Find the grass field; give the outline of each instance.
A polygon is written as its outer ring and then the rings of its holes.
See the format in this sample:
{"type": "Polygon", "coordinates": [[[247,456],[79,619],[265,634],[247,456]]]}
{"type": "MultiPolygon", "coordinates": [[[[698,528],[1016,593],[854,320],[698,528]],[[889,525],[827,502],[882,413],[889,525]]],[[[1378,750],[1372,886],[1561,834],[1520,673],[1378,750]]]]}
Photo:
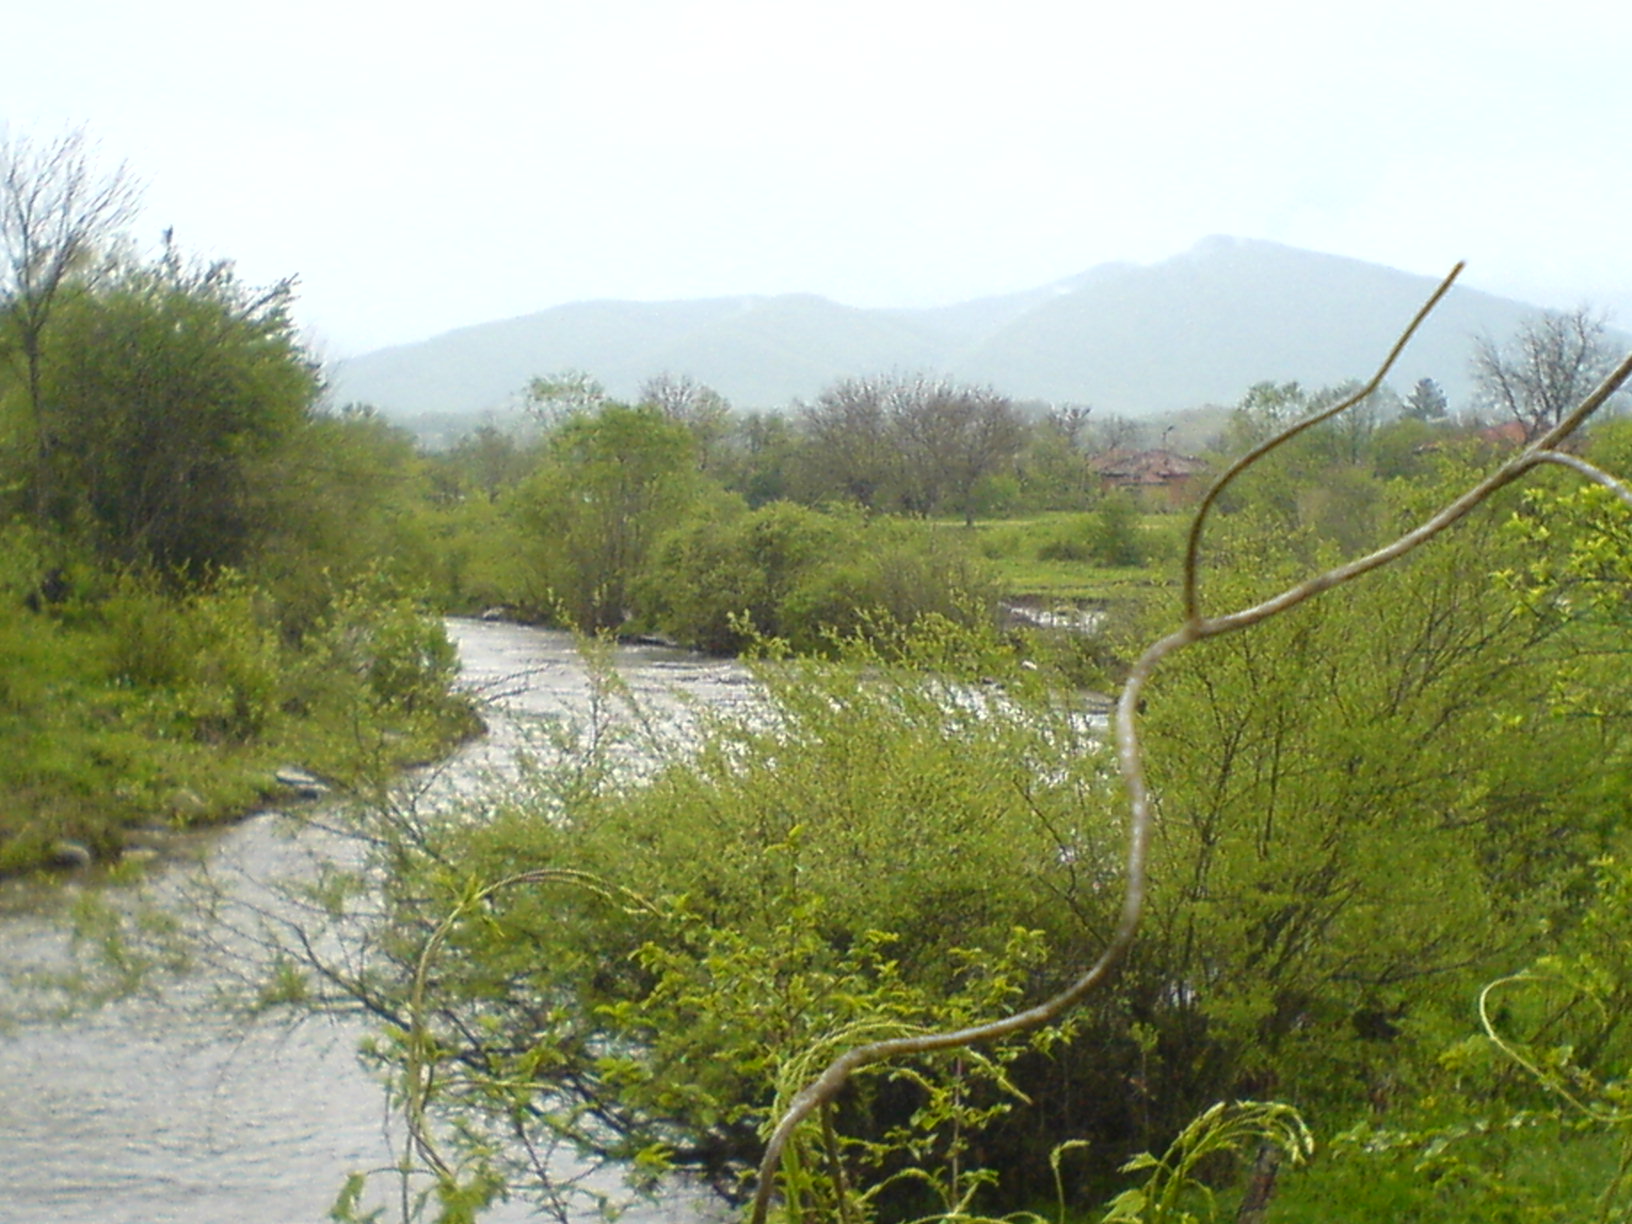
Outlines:
{"type": "Polygon", "coordinates": [[[1176,578],[1187,516],[1175,514],[1141,514],[1131,523],[1132,535],[1129,551],[1140,558],[1137,564],[1115,564],[1120,559],[1097,514],[1058,512],[1028,518],[977,521],[972,528],[955,527],[975,533],[975,549],[991,567],[1004,593],[1012,598],[1057,605],[1107,604],[1137,591],[1170,586],[1176,578]]]}

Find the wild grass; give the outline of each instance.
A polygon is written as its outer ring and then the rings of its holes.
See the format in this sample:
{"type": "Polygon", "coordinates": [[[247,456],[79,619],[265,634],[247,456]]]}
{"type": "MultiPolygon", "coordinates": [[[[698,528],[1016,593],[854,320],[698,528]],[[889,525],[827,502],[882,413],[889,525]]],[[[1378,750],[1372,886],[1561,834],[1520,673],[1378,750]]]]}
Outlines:
{"type": "Polygon", "coordinates": [[[1077,606],[1114,602],[1138,591],[1168,587],[1176,583],[1184,522],[1180,515],[1139,512],[1132,521],[1133,548],[1115,560],[1107,558],[1105,526],[1099,513],[1050,512],[1022,519],[978,520],[971,528],[975,551],[988,563],[1000,588],[1011,598],[1077,606]]]}
{"type": "Polygon", "coordinates": [[[115,591],[55,610],[19,610],[0,626],[0,876],[60,861],[117,861],[139,826],[180,827],[229,820],[285,793],[274,777],[283,765],[296,765],[345,787],[387,768],[430,758],[469,727],[468,712],[445,697],[451,657],[439,626],[398,605],[365,608],[359,600],[337,602],[334,623],[298,644],[283,640],[254,592],[237,586],[184,596],[129,582],[115,591]]]}

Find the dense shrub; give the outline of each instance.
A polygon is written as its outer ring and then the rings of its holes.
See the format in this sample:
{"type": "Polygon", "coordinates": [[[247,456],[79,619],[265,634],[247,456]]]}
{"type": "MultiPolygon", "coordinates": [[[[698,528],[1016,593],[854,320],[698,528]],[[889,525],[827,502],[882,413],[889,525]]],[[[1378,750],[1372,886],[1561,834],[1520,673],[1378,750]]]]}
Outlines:
{"type": "MultiPolygon", "coordinates": [[[[1067,699],[1015,665],[998,642],[931,615],[911,628],[851,646],[840,665],[779,665],[764,672],[768,703],[741,720],[710,723],[695,756],[674,760],[645,782],[592,791],[574,784],[474,824],[463,817],[393,835],[393,962],[376,964],[372,998],[402,999],[441,914],[465,914],[470,881],[534,880],[481,897],[481,916],[449,925],[431,986],[430,1056],[467,1068],[509,1067],[481,1090],[435,1101],[483,1151],[515,1123],[519,1075],[530,1144],[556,1136],[617,1156],[653,1152],[724,1177],[754,1154],[775,1086],[811,1072],[812,1052],[905,1017],[883,1001],[900,984],[916,1017],[972,1007],[961,966],[975,962],[1029,1000],[1054,989],[1096,955],[1120,905],[1121,811],[1104,757],[1067,699]],[[1042,958],[1015,957],[1014,929],[1032,932],[1042,958]]],[[[1118,985],[1074,1013],[1072,1041],[1001,1052],[1002,1077],[1033,1102],[1022,1110],[991,1081],[965,1096],[982,1114],[959,1125],[1007,1187],[993,1203],[1024,1201],[1050,1185],[1049,1151],[1061,1136],[1091,1137],[1105,1167],[1130,1151],[1157,1148],[1214,1099],[1273,1093],[1345,1121],[1424,1074],[1481,980],[1566,920],[1585,865],[1609,835],[1595,802],[1565,785],[1603,753],[1547,712],[1561,624],[1531,616],[1488,578],[1505,545],[1488,520],[1428,554],[1263,627],[1176,658],[1149,693],[1148,743],[1160,810],[1150,916],[1118,985]]],[[[841,1125],[888,1170],[908,1157],[904,1126],[957,1080],[953,1062],[876,1077],[845,1104],[841,1125]]],[[[1287,553],[1222,532],[1214,597],[1239,602],[1284,571],[1287,553]]]]}
{"type": "Polygon", "coordinates": [[[835,640],[865,633],[878,624],[910,625],[931,616],[970,626],[991,622],[998,592],[989,575],[973,556],[959,533],[906,521],[882,519],[865,522],[841,554],[810,574],[788,595],[783,612],[786,641],[798,651],[831,652],[835,640]]]}
{"type": "Polygon", "coordinates": [[[782,502],[755,509],[700,514],[661,540],[641,588],[641,613],[650,623],[683,642],[713,651],[736,652],[755,639],[774,638],[801,652],[831,653],[837,641],[885,625],[909,625],[932,614],[969,624],[989,618],[997,592],[959,534],[918,522],[864,518],[858,514],[821,512],[782,502]]]}
{"type": "MultiPolygon", "coordinates": [[[[856,643],[846,663],[766,666],[767,702],[745,720],[713,723],[698,755],[672,760],[644,783],[585,790],[575,767],[537,798],[501,806],[473,824],[463,813],[370,832],[392,858],[390,960],[372,965],[369,988],[381,1002],[411,988],[421,942],[450,916],[432,972],[427,1019],[435,1058],[481,1072],[436,1104],[478,1146],[521,1128],[535,1151],[561,1139],[608,1156],[670,1161],[703,1170],[727,1187],[753,1155],[779,1079],[792,1088],[813,1047],[832,1048],[857,1033],[897,1031],[997,1014],[1054,973],[1041,963],[1044,949],[1068,943],[1104,876],[1096,864],[1114,854],[1115,827],[1083,816],[1105,808],[1103,760],[1080,722],[972,677],[1019,673],[1000,643],[930,615],[880,645],[856,643]],[[948,668],[938,679],[886,668],[885,657],[907,655],[948,668]],[[476,897],[462,882],[516,880],[476,897]]],[[[886,1173],[903,1167],[907,1132],[919,1130],[924,1151],[964,1143],[1016,1102],[999,1071],[1023,1046],[982,1059],[937,1060],[905,1076],[880,1074],[846,1110],[850,1137],[874,1145],[855,1157],[886,1173]]],[[[537,1184],[514,1164],[521,1192],[537,1184]]]]}
{"type": "Polygon", "coordinates": [[[1038,558],[1045,561],[1074,561],[1106,566],[1139,566],[1149,560],[1150,548],[1141,529],[1138,505],[1132,495],[1123,490],[1105,495],[1096,511],[1067,519],[1062,528],[1038,549],[1038,558]]]}
{"type": "Polygon", "coordinates": [[[784,639],[793,629],[787,606],[791,595],[814,574],[853,549],[858,528],[854,521],[779,501],[750,512],[729,506],[720,514],[700,515],[662,539],[641,588],[641,608],[647,619],[678,639],[707,651],[736,653],[757,635],[784,639]]]}

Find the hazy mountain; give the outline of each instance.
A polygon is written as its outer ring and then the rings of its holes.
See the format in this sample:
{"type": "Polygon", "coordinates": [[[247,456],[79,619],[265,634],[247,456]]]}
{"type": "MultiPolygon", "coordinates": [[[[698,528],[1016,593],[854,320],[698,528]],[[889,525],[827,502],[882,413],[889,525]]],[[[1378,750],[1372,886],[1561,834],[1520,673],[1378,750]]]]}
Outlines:
{"type": "MultiPolygon", "coordinates": [[[[503,408],[534,376],[573,368],[591,372],[617,397],[628,398],[652,374],[688,375],[714,387],[740,408],[780,408],[846,376],[921,371],[991,385],[1015,398],[1090,403],[1103,410],[1138,416],[1236,400],[1254,382],[1296,380],[1313,387],[1368,376],[1435,285],[1432,279],[1368,263],[1257,241],[1215,237],[1176,257],[1150,265],[1109,264],[1039,289],[929,309],[858,309],[806,294],[656,303],[605,301],[564,305],[529,316],[460,329],[425,341],[377,351],[340,364],[333,377],[337,402],[370,402],[393,416],[461,415],[503,408]]],[[[1527,304],[1458,287],[1430,319],[1389,380],[1403,394],[1421,377],[1435,377],[1457,406],[1468,394],[1468,354],[1476,334],[1505,338],[1536,310],[1527,304]]]]}

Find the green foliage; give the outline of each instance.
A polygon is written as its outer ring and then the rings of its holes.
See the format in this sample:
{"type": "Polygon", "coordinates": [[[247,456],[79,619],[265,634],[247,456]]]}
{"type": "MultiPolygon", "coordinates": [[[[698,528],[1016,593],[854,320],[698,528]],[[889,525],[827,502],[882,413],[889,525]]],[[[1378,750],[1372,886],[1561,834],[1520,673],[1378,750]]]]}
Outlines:
{"type": "Polygon", "coordinates": [[[1432,470],[1432,455],[1444,445],[1448,436],[1447,427],[1409,418],[1399,418],[1380,427],[1372,440],[1370,459],[1372,473],[1384,481],[1399,478],[1412,479],[1428,475],[1432,470]]]}
{"type": "Polygon", "coordinates": [[[1331,1161],[1288,1188],[1279,1205],[1288,1220],[1415,1218],[1455,1221],[1573,1222],[1623,1220],[1632,1201],[1628,1180],[1632,1162],[1632,1111],[1624,1079],[1632,1041],[1625,1022],[1632,990],[1632,875],[1621,860],[1606,857],[1594,864],[1591,893],[1575,901],[1580,916],[1553,924],[1546,952],[1527,967],[1487,984],[1478,1001],[1483,1034],[1445,1044],[1426,1090],[1341,1132],[1330,1144],[1331,1161]]]}
{"type": "Polygon", "coordinates": [[[1267,1146],[1279,1152],[1291,1165],[1299,1165],[1312,1158],[1316,1146],[1300,1114],[1285,1104],[1245,1101],[1215,1104],[1186,1126],[1160,1159],[1146,1151],[1123,1165],[1121,1172],[1149,1172],[1145,1185],[1119,1194],[1103,1218],[1103,1224],[1197,1224],[1218,1219],[1216,1198],[1202,1175],[1204,1169],[1216,1177],[1219,1158],[1226,1157],[1238,1161],[1267,1146]],[[1203,1206],[1201,1215],[1189,1208],[1197,1201],[1203,1206]]]}
{"type": "Polygon", "coordinates": [[[77,140],[67,139],[37,163],[21,144],[23,179],[9,185],[18,211],[6,285],[0,285],[0,328],[16,348],[0,366],[0,872],[26,869],[51,859],[118,858],[128,825],[217,819],[249,808],[269,793],[272,768],[292,760],[346,779],[423,755],[469,729],[468,710],[447,694],[452,662],[440,628],[400,599],[431,567],[417,537],[412,440],[363,410],[315,417],[321,378],[295,329],[292,281],[257,289],[242,283],[229,262],[192,263],[169,241],[151,264],[96,247],[128,212],[128,188],[118,176],[99,186],[88,175],[77,140]]]}
{"type": "Polygon", "coordinates": [[[780,615],[785,642],[797,651],[828,653],[840,639],[873,635],[888,626],[912,626],[922,621],[938,619],[972,627],[990,624],[998,592],[984,567],[969,553],[962,540],[949,533],[913,523],[888,519],[854,524],[840,537],[841,549],[804,574],[783,600],[780,615]]]}
{"type": "Polygon", "coordinates": [[[495,503],[504,491],[524,478],[531,465],[531,457],[514,433],[487,422],[461,437],[448,452],[427,458],[435,473],[438,500],[453,502],[474,497],[495,503]]]}
{"type": "Polygon", "coordinates": [[[207,742],[246,742],[263,732],[285,699],[283,650],[263,597],[230,573],[222,573],[209,590],[194,590],[172,598],[150,581],[128,579],[96,609],[108,636],[110,676],[119,685],[168,695],[177,731],[207,742]]]}
{"type": "Polygon", "coordinates": [[[536,573],[522,553],[527,542],[513,515],[484,498],[471,498],[427,512],[422,519],[427,545],[434,557],[426,584],[438,605],[449,612],[478,614],[494,607],[521,608],[536,581],[536,573]]]}
{"type": "Polygon", "coordinates": [[[317,637],[310,643],[300,665],[313,678],[338,672],[360,680],[371,703],[377,709],[394,709],[407,713],[442,706],[455,674],[457,656],[440,622],[426,616],[416,602],[399,594],[388,580],[376,573],[337,595],[317,637]]]}
{"type": "MultiPolygon", "coordinates": [[[[882,643],[859,644],[847,665],[766,664],[767,705],[743,718],[707,723],[697,753],[675,758],[638,786],[574,765],[535,778],[543,793],[472,822],[466,815],[391,814],[367,833],[385,859],[391,921],[362,980],[384,1010],[402,1016],[424,999],[418,1021],[384,1035],[376,1054],[410,1081],[454,1084],[424,1101],[444,1164],[454,1171],[496,1152],[516,1194],[548,1195],[523,1155],[562,1143],[605,1158],[699,1169],[729,1188],[756,1153],[780,1084],[791,1092],[817,1057],[860,1035],[911,1031],[995,1015],[1055,972],[1044,958],[1097,902],[1086,864],[1109,854],[1114,832],[1081,821],[1082,808],[1103,803],[1102,760],[1068,710],[1018,701],[1024,676],[999,642],[930,618],[882,643]],[[885,667],[888,656],[936,662],[941,679],[885,667]],[[962,679],[978,675],[1010,677],[1001,689],[962,679]]],[[[834,1132],[800,1141],[801,1193],[831,1203],[869,1187],[866,1212],[961,1203],[1002,1164],[990,1141],[1018,1099],[1009,1069],[1024,1046],[878,1069],[832,1121],[834,1132]]]]}
{"type": "MultiPolygon", "coordinates": [[[[1262,528],[1279,537],[1290,532],[1349,554],[1364,552],[1379,542],[1388,525],[1384,492],[1370,468],[1378,439],[1382,391],[1367,401],[1315,427],[1260,459],[1226,492],[1218,507],[1226,512],[1251,511],[1260,516],[1262,528]]],[[[1294,383],[1254,385],[1236,408],[1226,432],[1226,451],[1234,455],[1256,446],[1285,427],[1332,406],[1360,389],[1349,384],[1311,392],[1294,383]]]]}
{"type": "Polygon", "coordinates": [[[1176,574],[1176,561],[1182,549],[1183,516],[1171,514],[1141,514],[1137,523],[1139,550],[1144,560],[1139,566],[1113,566],[1091,560],[1098,523],[1093,514],[1044,514],[1032,518],[979,522],[973,530],[973,547],[986,562],[1000,590],[1008,597],[1040,597],[1061,603],[1095,603],[1124,602],[1141,588],[1166,587],[1176,574]]]}
{"type": "Polygon", "coordinates": [[[1351,1127],[1325,1143],[1322,1158],[1280,1185],[1268,1218],[1283,1224],[1365,1224],[1397,1220],[1432,1221],[1436,1224],[1571,1224],[1597,1217],[1597,1196],[1618,1161],[1613,1145],[1544,1113],[1511,1113],[1504,1117],[1480,1116],[1489,1106],[1461,1099],[1440,1104],[1438,1119],[1423,1120],[1411,1111],[1351,1127]]]}
{"type": "Polygon", "coordinates": [[[823,568],[856,551],[862,533],[854,522],[787,503],[775,503],[753,511],[728,510],[718,515],[696,517],[663,538],[642,585],[641,608],[650,621],[678,639],[708,651],[736,653],[758,637],[789,638],[796,630],[811,629],[806,638],[818,635],[823,626],[795,626],[788,613],[789,600],[823,568]]]}
{"type": "Polygon", "coordinates": [[[1131,493],[1121,490],[1107,494],[1093,513],[1067,520],[1064,531],[1044,543],[1038,550],[1038,559],[1045,561],[1075,561],[1114,567],[1135,567],[1144,565],[1148,559],[1148,544],[1141,527],[1141,518],[1136,500],[1131,493]]]}
{"type": "MultiPolygon", "coordinates": [[[[1015,924],[1038,933],[1046,953],[1025,984],[1039,993],[1094,955],[1114,913],[1117,821],[1098,755],[1044,690],[1024,681],[998,644],[929,617],[914,631],[849,647],[847,667],[780,664],[765,671],[769,707],[744,721],[709,725],[695,758],[675,761],[639,786],[571,792],[545,806],[414,835],[426,859],[394,857],[403,882],[398,921],[412,932],[438,879],[495,880],[540,865],[583,871],[649,902],[609,904],[605,892],[505,901],[500,928],[459,927],[437,980],[438,1056],[483,1065],[526,1033],[526,1101],[547,1132],[611,1157],[663,1148],[671,1161],[728,1175],[755,1147],[754,1129],[766,1116],[767,1050],[796,1051],[863,1019],[839,1000],[857,993],[887,1015],[876,965],[866,987],[795,992],[796,1018],[729,984],[746,974],[835,972],[826,958],[884,946],[902,985],[931,993],[956,980],[963,949],[995,954],[1015,924]],[[577,1128],[585,1113],[616,1118],[615,1141],[577,1128]],[[932,667],[942,680],[890,670],[901,660],[932,667]],[[1006,681],[995,689],[952,680],[980,675],[1006,681]]],[[[1269,1086],[1336,1117],[1422,1082],[1440,1037],[1489,964],[1531,951],[1577,896],[1580,867],[1607,835],[1593,802],[1565,785],[1604,753],[1549,713],[1553,651],[1566,649],[1569,623],[1536,618],[1488,580],[1509,542],[1487,518],[1430,553],[1258,629],[1175,660],[1152,692],[1145,732],[1162,813],[1149,922],[1114,992],[1075,1013],[1076,1040],[1005,1061],[1002,1078],[1036,1104],[980,1116],[980,1147],[1011,1195],[1034,1196],[1049,1176],[1036,1134],[1091,1136],[1103,1162],[1178,1133],[1206,1103],[1269,1086]]],[[[1220,530],[1212,597],[1234,603],[1290,571],[1297,552],[1257,538],[1243,512],[1220,530]]],[[[893,1128],[923,1105],[875,1086],[834,1122],[836,1145],[884,1143],[896,1161],[917,1150],[893,1128]]],[[[470,1131],[472,1110],[497,1127],[494,1105],[443,1100],[456,1130],[470,1131]]],[[[953,1161],[931,1154],[912,1177],[940,1177],[953,1161]]],[[[844,1197],[836,1181],[815,1180],[808,1193],[844,1197]]],[[[794,1173],[804,1178],[818,1155],[808,1148],[794,1173]]]]}
{"type": "Polygon", "coordinates": [[[65,301],[54,322],[45,355],[44,386],[52,411],[49,428],[54,520],[66,529],[77,529],[84,514],[97,552],[120,562],[152,563],[178,571],[239,562],[245,557],[254,528],[246,501],[246,467],[299,427],[318,392],[315,371],[300,348],[289,313],[292,291],[287,282],[264,292],[241,285],[227,263],[192,269],[171,249],[156,267],[126,269],[109,287],[65,301]]]}
{"type": "Polygon", "coordinates": [[[919,522],[881,520],[775,502],[751,510],[696,473],[691,430],[648,407],[636,409],[607,404],[593,417],[572,418],[550,437],[540,469],[506,499],[510,529],[479,501],[443,513],[445,596],[463,606],[509,604],[591,630],[638,625],[706,650],[733,653],[761,639],[776,639],[800,651],[831,651],[833,641],[875,625],[937,615],[964,621],[989,615],[996,591],[960,539],[919,522]]]}
{"type": "Polygon", "coordinates": [[[335,589],[354,582],[370,582],[378,589],[385,579],[396,590],[420,590],[430,584],[437,565],[437,549],[423,509],[424,475],[411,435],[368,410],[354,409],[337,414],[313,414],[249,471],[247,498],[255,533],[248,565],[277,601],[283,632],[297,638],[323,618],[335,589]]]}
{"type": "Polygon", "coordinates": [[[1023,504],[1039,510],[1077,510],[1092,503],[1101,481],[1091,467],[1086,438],[1082,436],[1086,423],[1085,413],[1081,418],[1047,419],[1033,427],[1019,463],[1018,496],[1023,504]]]}
{"type": "Polygon", "coordinates": [[[789,418],[781,413],[750,412],[739,417],[719,453],[712,461],[712,468],[726,488],[741,495],[749,506],[755,508],[786,498],[790,491],[790,472],[797,464],[800,444],[789,418]]]}
{"type": "Polygon", "coordinates": [[[673,524],[690,505],[699,488],[692,435],[684,425],[667,419],[657,409],[606,403],[593,413],[576,412],[551,433],[543,463],[514,495],[514,512],[527,537],[526,548],[535,578],[528,602],[534,609],[555,611],[569,624],[587,631],[618,628],[632,609],[634,589],[658,535],[673,524]]]}
{"type": "MultiPolygon", "coordinates": [[[[1300,1103],[1350,1096],[1356,1086],[1396,1072],[1416,1024],[1463,1004],[1482,964],[1523,953],[1545,921],[1564,911],[1573,872],[1602,845],[1604,822],[1593,801],[1570,784],[1601,761],[1602,746],[1548,715],[1552,649],[1562,648],[1549,627],[1521,614],[1490,583],[1489,520],[1417,559],[1176,662],[1152,691],[1146,729],[1152,784],[1163,795],[1162,856],[1155,872],[1151,935],[1135,952],[1123,982],[1137,1014],[1161,1033],[1157,1101],[1189,1096],[1212,1075],[1215,1096],[1243,1085],[1297,1083],[1300,1103]],[[1191,983],[1194,991],[1173,998],[1173,982],[1191,983]]],[[[1231,577],[1231,568],[1273,576],[1272,560],[1225,550],[1212,583],[1216,600],[1240,606],[1260,587],[1231,577]]]]}
{"type": "Polygon", "coordinates": [[[126,826],[213,820],[249,809],[271,790],[271,771],[293,759],[337,782],[360,782],[373,771],[426,756],[469,730],[469,711],[448,693],[453,659],[440,624],[380,586],[340,590],[321,629],[297,643],[284,636],[276,601],[246,579],[223,571],[212,582],[177,591],[155,579],[127,575],[108,581],[108,589],[43,612],[20,609],[0,622],[0,873],[26,869],[49,860],[57,843],[74,842],[101,859],[115,859],[124,851],[126,826]]]}
{"type": "Polygon", "coordinates": [[[1594,893],[1581,923],[1566,934],[1559,947],[1521,972],[1491,982],[1480,997],[1480,1017],[1489,1040],[1566,1114],[1588,1128],[1613,1134],[1619,1143],[1619,1158],[1599,1197],[1596,1220],[1624,1219],[1632,1207],[1632,1089],[1624,1079],[1632,1053],[1632,1034],[1627,1028],[1628,1005],[1632,1003],[1632,871],[1619,859],[1603,858],[1595,866],[1594,893]]]}

